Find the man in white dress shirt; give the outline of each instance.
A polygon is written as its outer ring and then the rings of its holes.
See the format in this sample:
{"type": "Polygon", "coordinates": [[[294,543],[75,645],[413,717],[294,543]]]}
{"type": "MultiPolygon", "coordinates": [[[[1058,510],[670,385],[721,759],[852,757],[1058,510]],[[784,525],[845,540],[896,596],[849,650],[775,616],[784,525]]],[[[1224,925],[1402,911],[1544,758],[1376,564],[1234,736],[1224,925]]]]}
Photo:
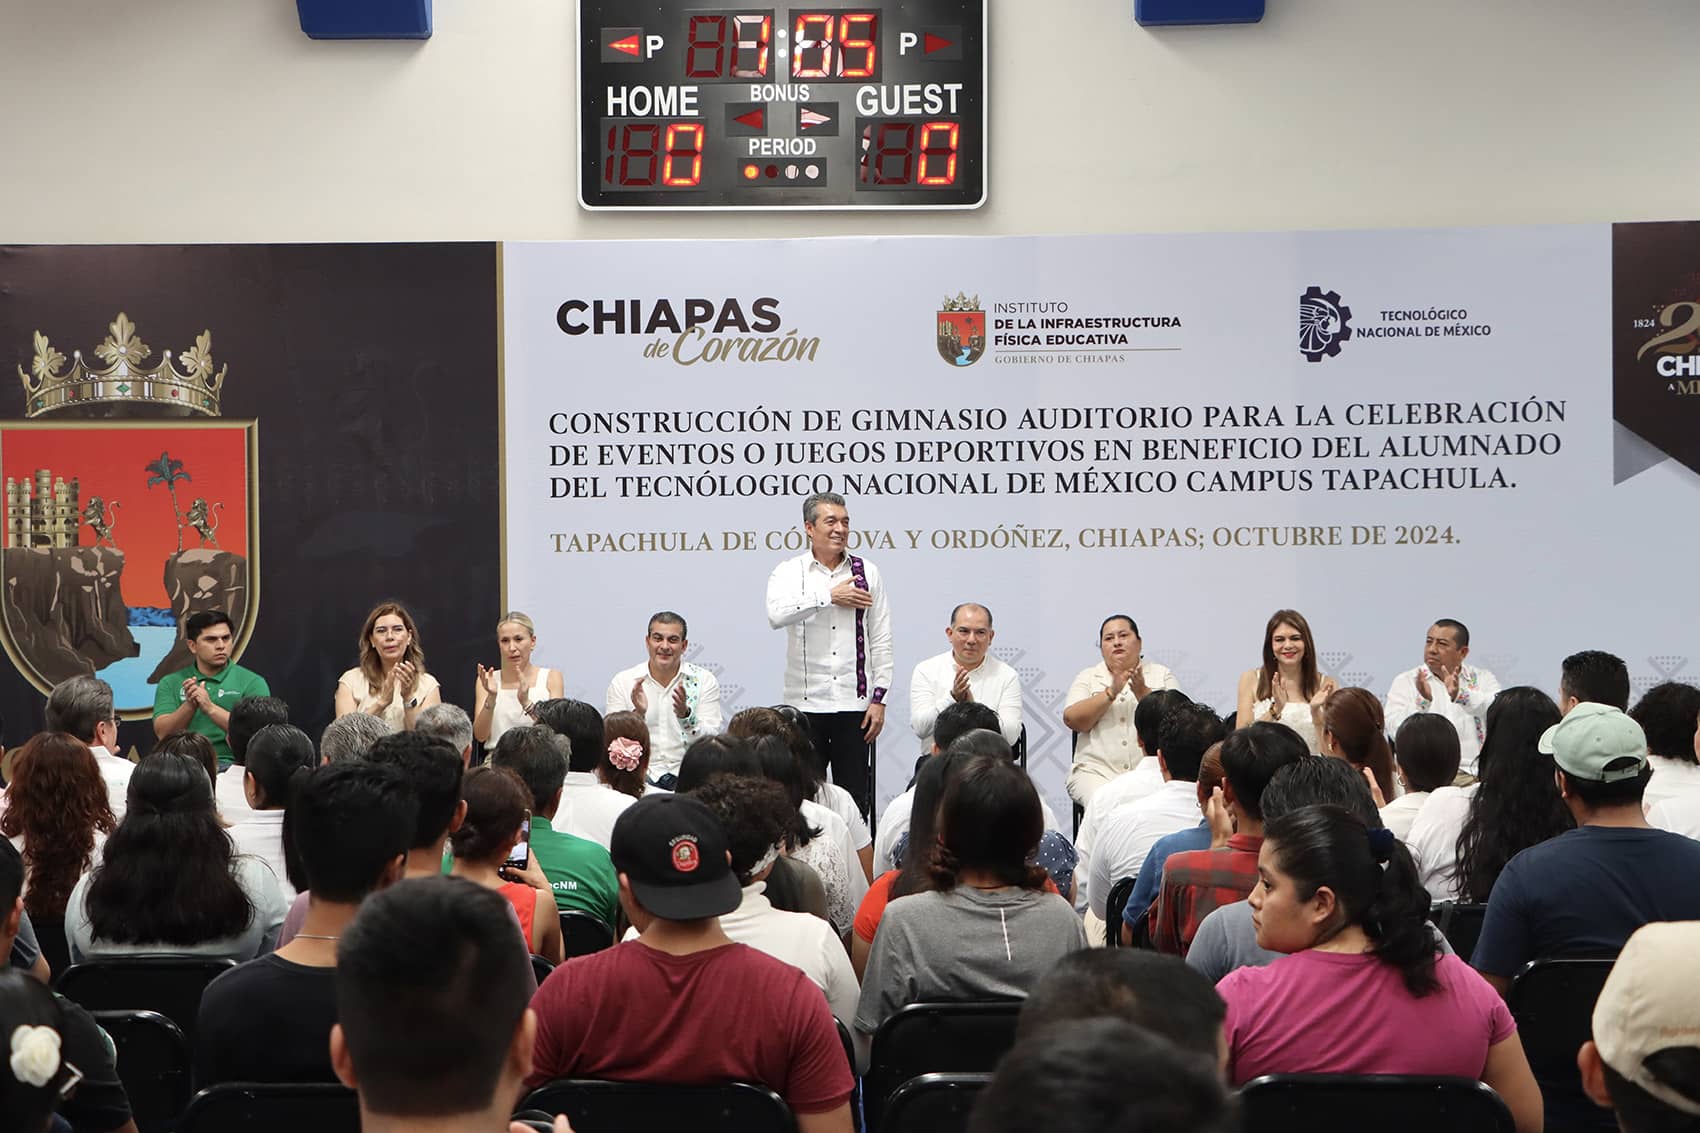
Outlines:
{"type": "Polygon", "coordinates": [[[1459,736],[1461,770],[1475,775],[1481,743],[1485,733],[1485,713],[1500,690],[1499,681],[1490,671],[1467,663],[1470,637],[1467,627],[1457,620],[1446,618],[1437,620],[1426,632],[1423,664],[1394,678],[1384,702],[1385,726],[1389,735],[1396,735],[1401,724],[1412,714],[1431,711],[1451,721],[1459,736]]]}
{"type": "Polygon", "coordinates": [[[962,603],[955,608],[945,632],[952,649],[921,662],[913,670],[910,700],[912,729],[920,740],[922,754],[932,753],[934,725],[940,711],[951,703],[976,702],[990,706],[997,714],[1001,733],[1012,746],[1019,740],[1022,724],[1020,678],[1011,666],[988,654],[995,635],[990,611],[980,604],[962,603]]]}
{"type": "Polygon", "coordinates": [[[832,781],[849,791],[862,815],[868,815],[873,791],[874,742],[882,730],[893,671],[889,606],[882,578],[872,563],[847,553],[850,524],[844,497],[831,493],[816,493],[804,501],[802,509],[810,550],[782,563],[771,572],[766,589],[766,610],[770,627],[786,631],[785,699],[805,715],[816,751],[830,768],[832,781]]]}
{"type": "Polygon", "coordinates": [[[643,714],[650,733],[650,762],[648,774],[651,784],[671,790],[685,749],[699,737],[718,734],[723,724],[720,691],[716,677],[710,670],[683,660],[689,646],[686,619],[671,611],[659,611],[649,621],[645,638],[648,661],[613,675],[605,695],[605,715],[624,710],[643,714]]]}
{"type": "Polygon", "coordinates": [[[591,704],[570,698],[545,700],[537,706],[536,720],[568,740],[568,771],[563,782],[561,800],[552,819],[552,829],[595,842],[606,850],[610,845],[615,822],[637,799],[603,783],[595,771],[605,752],[603,717],[591,704]]]}
{"type": "Polygon", "coordinates": [[[1067,780],[1067,791],[1077,804],[1084,807],[1101,786],[1139,764],[1142,753],[1136,741],[1134,714],[1139,700],[1154,688],[1178,689],[1178,683],[1166,666],[1143,660],[1143,648],[1137,625],[1129,615],[1115,614],[1105,619],[1100,628],[1101,662],[1078,673],[1065,696],[1064,724],[1078,735],[1072,767],[1067,780]]]}
{"type": "Polygon", "coordinates": [[[90,676],[76,676],[61,682],[53,688],[46,705],[46,731],[63,732],[82,740],[92,751],[109,796],[109,803],[115,819],[122,819],[126,812],[127,787],[135,765],[114,752],[117,741],[117,724],[111,686],[103,680],[90,676]]]}

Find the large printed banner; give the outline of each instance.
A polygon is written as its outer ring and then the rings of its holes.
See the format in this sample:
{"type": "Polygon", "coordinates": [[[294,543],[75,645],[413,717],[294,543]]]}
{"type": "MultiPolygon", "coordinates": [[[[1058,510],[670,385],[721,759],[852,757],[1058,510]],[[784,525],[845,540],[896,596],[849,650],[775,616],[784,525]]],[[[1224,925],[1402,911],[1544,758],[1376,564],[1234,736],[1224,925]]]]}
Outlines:
{"type": "Polygon", "coordinates": [[[1149,656],[1172,667],[1188,694],[1229,711],[1240,671],[1258,664],[1264,620],[1282,606],[1308,615],[1324,670],[1383,695],[1392,676],[1419,663],[1425,628],[1442,616],[1470,625],[1474,660],[1503,680],[1556,690],[1560,658],[1580,648],[1606,648],[1627,658],[1638,685],[1697,676],[1688,654],[1700,619],[1700,593],[1688,580],[1700,486],[1692,467],[1700,393],[1700,255],[1691,224],[1239,235],[525,244],[504,247],[506,581],[508,602],[534,615],[574,693],[599,701],[613,671],[640,662],[647,616],[668,607],[688,617],[693,659],[718,672],[730,710],[779,700],[785,641],[764,619],[764,582],[777,562],[804,550],[799,503],[816,489],[847,496],[857,550],[877,563],[890,589],[897,663],[876,793],[881,801],[902,790],[919,745],[909,726],[907,690],[913,665],[947,648],[943,632],[954,603],[979,601],[995,613],[995,651],[1022,673],[1031,770],[1059,809],[1071,744],[1059,717],[1072,676],[1097,660],[1097,627],[1113,611],[1135,616],[1149,656]]]}

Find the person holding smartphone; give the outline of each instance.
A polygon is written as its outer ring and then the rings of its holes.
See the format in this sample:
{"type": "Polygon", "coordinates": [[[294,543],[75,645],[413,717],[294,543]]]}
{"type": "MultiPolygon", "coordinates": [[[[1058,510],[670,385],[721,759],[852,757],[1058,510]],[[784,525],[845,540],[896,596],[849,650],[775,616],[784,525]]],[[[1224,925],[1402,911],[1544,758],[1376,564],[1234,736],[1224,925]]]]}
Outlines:
{"type": "Polygon", "coordinates": [[[508,769],[483,766],[470,770],[462,781],[466,815],[462,825],[449,836],[455,861],[451,873],[497,891],[513,905],[530,951],[558,965],[564,958],[564,945],[556,906],[547,878],[528,849],[531,794],[517,774],[508,769]]]}

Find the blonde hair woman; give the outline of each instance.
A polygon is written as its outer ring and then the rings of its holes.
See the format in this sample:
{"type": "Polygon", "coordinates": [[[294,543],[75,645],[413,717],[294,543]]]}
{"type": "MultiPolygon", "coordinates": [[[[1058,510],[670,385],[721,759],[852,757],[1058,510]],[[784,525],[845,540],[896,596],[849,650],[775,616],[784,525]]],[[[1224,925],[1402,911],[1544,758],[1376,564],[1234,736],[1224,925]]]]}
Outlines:
{"type": "Polygon", "coordinates": [[[387,601],[374,608],[366,618],[359,640],[360,664],[339,677],[335,700],[337,718],[359,711],[382,718],[394,730],[411,730],[419,712],[441,702],[439,681],[427,672],[416,623],[401,604],[387,601]]]}
{"type": "Polygon", "coordinates": [[[494,669],[479,665],[475,688],[474,737],[492,752],[503,734],[511,728],[531,724],[530,709],[534,704],[564,696],[560,672],[533,665],[532,656],[537,640],[535,624],[526,614],[511,610],[500,617],[496,629],[501,661],[499,668],[494,669]]]}

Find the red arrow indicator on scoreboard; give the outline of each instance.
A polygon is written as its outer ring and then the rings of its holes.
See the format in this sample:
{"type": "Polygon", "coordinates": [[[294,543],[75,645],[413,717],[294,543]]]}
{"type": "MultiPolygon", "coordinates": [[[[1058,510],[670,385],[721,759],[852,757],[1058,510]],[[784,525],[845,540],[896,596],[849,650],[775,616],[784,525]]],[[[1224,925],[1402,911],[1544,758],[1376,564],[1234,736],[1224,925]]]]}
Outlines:
{"type": "Polygon", "coordinates": [[[757,130],[765,130],[765,107],[759,107],[751,111],[735,117],[733,121],[757,130]]]}
{"type": "Polygon", "coordinates": [[[929,33],[925,33],[923,42],[924,54],[931,54],[937,51],[947,49],[954,46],[954,41],[929,33]]]}
{"type": "MultiPolygon", "coordinates": [[[[607,44],[612,49],[635,57],[640,54],[640,35],[634,34],[607,44]]],[[[933,38],[929,36],[929,41],[933,38]]]]}
{"type": "Polygon", "coordinates": [[[813,129],[833,121],[830,116],[804,106],[799,112],[799,127],[803,130],[813,129]]]}

